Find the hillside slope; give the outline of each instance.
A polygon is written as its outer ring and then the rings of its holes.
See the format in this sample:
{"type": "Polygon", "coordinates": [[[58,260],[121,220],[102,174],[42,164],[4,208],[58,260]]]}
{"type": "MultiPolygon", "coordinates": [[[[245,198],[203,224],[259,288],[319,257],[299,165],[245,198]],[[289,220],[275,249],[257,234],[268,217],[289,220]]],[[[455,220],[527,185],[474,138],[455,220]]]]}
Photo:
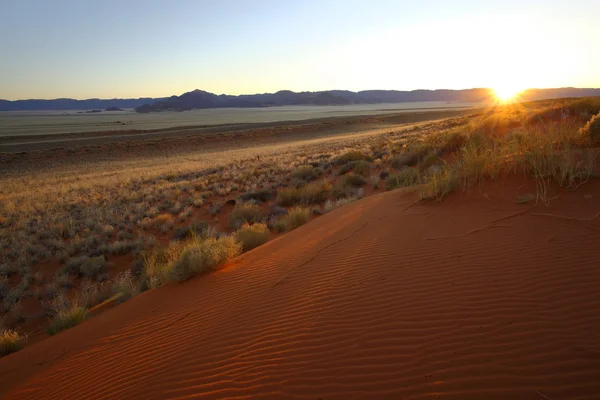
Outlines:
{"type": "Polygon", "coordinates": [[[592,181],[575,192],[561,192],[549,207],[515,203],[515,195],[534,190],[533,183],[515,180],[473,188],[469,194],[454,193],[442,203],[416,204],[412,195],[394,191],[372,196],[336,210],[241,257],[236,263],[210,275],[147,292],[81,325],[0,360],[0,397],[4,399],[105,399],[222,398],[226,397],[333,399],[371,398],[518,399],[594,399],[600,391],[600,330],[598,289],[600,249],[600,217],[600,184],[592,181]]]}

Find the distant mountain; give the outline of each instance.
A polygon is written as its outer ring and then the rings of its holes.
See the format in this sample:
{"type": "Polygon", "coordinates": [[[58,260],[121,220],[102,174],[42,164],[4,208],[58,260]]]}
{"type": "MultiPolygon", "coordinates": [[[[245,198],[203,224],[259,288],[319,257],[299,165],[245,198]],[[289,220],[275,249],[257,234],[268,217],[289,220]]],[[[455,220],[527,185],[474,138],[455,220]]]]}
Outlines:
{"type": "Polygon", "coordinates": [[[84,110],[117,108],[121,109],[128,108],[135,108],[147,103],[158,101],[163,99],[148,98],[128,99],[95,99],[79,100],[64,98],[48,100],[34,99],[10,101],[0,99],[0,111],[22,111],[45,110],[84,110]]]}
{"type": "MultiPolygon", "coordinates": [[[[356,92],[337,90],[314,92],[294,92],[285,90],[270,94],[240,95],[241,96],[217,95],[199,90],[185,93],[180,96],[173,96],[167,99],[146,104],[137,108],[137,112],[180,111],[199,109],[229,107],[260,107],[298,105],[333,105],[356,104],[370,104],[437,101],[446,102],[471,102],[475,103],[492,101],[494,97],[491,90],[479,88],[460,90],[422,90],[406,91],[384,90],[372,90],[356,92]]],[[[600,89],[560,88],[562,89],[529,89],[523,92],[520,98],[525,101],[554,98],[600,96],[600,89]]]]}
{"type": "MultiPolygon", "coordinates": [[[[478,88],[461,90],[421,90],[407,91],[385,90],[371,90],[355,92],[342,90],[334,90],[314,92],[296,92],[285,90],[272,93],[232,96],[223,94],[219,95],[200,90],[195,90],[181,95],[163,98],[115,99],[98,99],[78,100],[72,99],[0,101],[0,111],[43,110],[78,110],[132,108],[141,113],[164,111],[183,111],[197,109],[235,107],[263,107],[297,105],[327,105],[370,104],[437,101],[446,102],[484,102],[494,100],[490,89],[478,88]]],[[[529,89],[523,92],[519,99],[526,101],[570,97],[600,96],[600,89],[560,88],[556,89],[529,89]]]]}

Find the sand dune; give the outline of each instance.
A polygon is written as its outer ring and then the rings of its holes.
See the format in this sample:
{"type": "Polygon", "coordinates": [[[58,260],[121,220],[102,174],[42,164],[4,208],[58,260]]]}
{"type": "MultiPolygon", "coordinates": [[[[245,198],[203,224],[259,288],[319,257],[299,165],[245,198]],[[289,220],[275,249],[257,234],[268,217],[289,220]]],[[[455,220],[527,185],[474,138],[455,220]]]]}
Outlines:
{"type": "Polygon", "coordinates": [[[385,192],[342,207],[247,254],[218,272],[143,294],[81,325],[0,360],[0,396],[4,399],[61,399],[274,398],[341,399],[365,398],[416,399],[598,399],[600,391],[600,296],[597,289],[600,278],[600,218],[593,218],[600,210],[600,184],[589,184],[572,193],[563,193],[548,207],[514,203],[515,195],[532,189],[517,181],[474,188],[469,195],[453,194],[442,203],[415,204],[415,197],[400,191],[385,192]]]}

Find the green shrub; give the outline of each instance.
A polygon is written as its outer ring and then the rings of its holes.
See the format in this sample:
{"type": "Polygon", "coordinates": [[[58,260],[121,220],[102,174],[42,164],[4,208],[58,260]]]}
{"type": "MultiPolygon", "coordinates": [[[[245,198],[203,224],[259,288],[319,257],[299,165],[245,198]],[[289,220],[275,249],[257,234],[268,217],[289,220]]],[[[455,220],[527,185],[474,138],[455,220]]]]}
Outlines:
{"type": "Polygon", "coordinates": [[[22,336],[16,330],[6,329],[2,328],[0,336],[0,357],[4,356],[17,351],[24,347],[27,340],[27,336],[22,336]]]}
{"type": "Polygon", "coordinates": [[[408,167],[394,174],[389,175],[385,180],[385,186],[387,190],[391,190],[399,187],[403,187],[412,186],[418,184],[420,180],[420,176],[419,171],[415,168],[408,167]]]}
{"type": "Polygon", "coordinates": [[[195,275],[212,271],[218,266],[226,262],[241,253],[242,247],[232,236],[224,236],[219,238],[210,237],[202,240],[192,242],[186,246],[180,256],[173,264],[170,269],[170,280],[179,281],[186,280],[195,275]]]}
{"type": "Polygon", "coordinates": [[[263,244],[268,241],[270,233],[265,223],[258,223],[250,225],[245,224],[239,229],[234,233],[236,241],[240,243],[243,247],[243,251],[248,251],[263,244]]]}
{"type": "Polygon", "coordinates": [[[262,210],[258,205],[251,202],[244,202],[242,203],[236,204],[231,214],[231,223],[230,223],[233,228],[237,228],[241,226],[245,223],[251,223],[260,222],[263,218],[262,210]]]}
{"type": "Polygon", "coordinates": [[[580,131],[583,137],[595,143],[600,141],[600,112],[592,117],[580,131]]]}
{"type": "Polygon", "coordinates": [[[276,200],[277,204],[284,206],[289,206],[297,204],[318,204],[325,201],[331,189],[331,184],[325,180],[320,182],[314,182],[300,188],[292,188],[294,187],[283,188],[278,191],[277,199],[276,200]]]}

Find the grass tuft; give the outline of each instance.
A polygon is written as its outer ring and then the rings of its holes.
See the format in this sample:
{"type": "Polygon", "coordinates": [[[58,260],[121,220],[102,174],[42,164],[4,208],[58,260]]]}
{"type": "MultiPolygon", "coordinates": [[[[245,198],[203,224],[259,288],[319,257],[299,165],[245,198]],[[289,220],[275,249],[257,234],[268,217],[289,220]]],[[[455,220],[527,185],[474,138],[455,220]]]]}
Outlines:
{"type": "Polygon", "coordinates": [[[234,234],[236,241],[240,243],[243,247],[243,251],[248,251],[263,244],[268,241],[270,233],[265,223],[256,223],[251,225],[245,224],[239,229],[234,234]]]}

